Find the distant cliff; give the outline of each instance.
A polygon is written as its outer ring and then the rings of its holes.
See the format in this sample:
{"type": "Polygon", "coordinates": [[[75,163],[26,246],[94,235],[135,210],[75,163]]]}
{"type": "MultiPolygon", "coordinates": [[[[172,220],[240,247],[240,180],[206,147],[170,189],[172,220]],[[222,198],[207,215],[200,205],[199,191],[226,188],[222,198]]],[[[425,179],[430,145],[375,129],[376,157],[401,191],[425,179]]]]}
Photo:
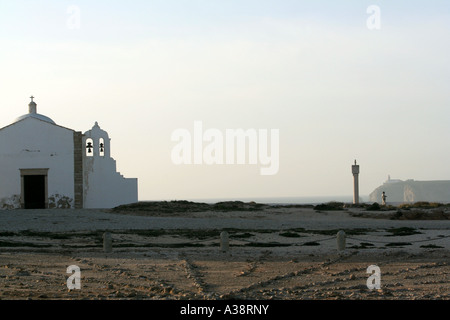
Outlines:
{"type": "Polygon", "coordinates": [[[381,203],[381,195],[384,190],[387,196],[387,203],[403,203],[423,201],[434,202],[450,203],[450,181],[446,180],[438,181],[419,181],[409,180],[405,181],[397,180],[393,181],[389,180],[382,185],[374,190],[369,196],[369,201],[381,203]]]}

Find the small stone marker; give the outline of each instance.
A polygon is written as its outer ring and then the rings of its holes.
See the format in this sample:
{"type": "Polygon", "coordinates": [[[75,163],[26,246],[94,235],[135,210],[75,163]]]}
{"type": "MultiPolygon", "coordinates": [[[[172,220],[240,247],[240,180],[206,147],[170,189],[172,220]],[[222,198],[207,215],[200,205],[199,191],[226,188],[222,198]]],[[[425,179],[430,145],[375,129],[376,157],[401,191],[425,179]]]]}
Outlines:
{"type": "Polygon", "coordinates": [[[110,232],[105,232],[103,235],[103,246],[104,252],[108,253],[112,252],[112,237],[110,232]]]}
{"type": "Polygon", "coordinates": [[[229,249],[229,235],[227,231],[222,231],[220,235],[220,248],[222,252],[227,252],[229,249]]]}
{"type": "Polygon", "coordinates": [[[344,231],[342,230],[340,230],[337,234],[337,245],[338,251],[342,251],[345,250],[346,244],[346,235],[344,231]]]}

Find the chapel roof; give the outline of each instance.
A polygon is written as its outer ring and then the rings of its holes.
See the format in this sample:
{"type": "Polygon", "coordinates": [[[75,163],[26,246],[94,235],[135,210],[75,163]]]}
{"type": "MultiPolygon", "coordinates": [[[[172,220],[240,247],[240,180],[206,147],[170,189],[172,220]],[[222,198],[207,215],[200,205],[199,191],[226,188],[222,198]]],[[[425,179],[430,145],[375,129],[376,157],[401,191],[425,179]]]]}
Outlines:
{"type": "Polygon", "coordinates": [[[29,104],[29,113],[28,113],[16,118],[13,122],[14,123],[30,117],[38,119],[42,121],[48,122],[52,124],[56,124],[52,119],[44,115],[37,113],[37,104],[33,101],[34,97],[32,95],[31,97],[31,101],[29,104]]]}
{"type": "Polygon", "coordinates": [[[24,120],[29,119],[36,119],[67,130],[74,131],[76,131],[75,130],[56,124],[52,119],[44,115],[40,114],[36,112],[37,106],[37,104],[33,101],[34,97],[32,95],[31,100],[31,101],[28,106],[29,106],[29,113],[28,113],[16,118],[12,123],[4,127],[0,128],[0,132],[7,128],[12,126],[24,120]]]}

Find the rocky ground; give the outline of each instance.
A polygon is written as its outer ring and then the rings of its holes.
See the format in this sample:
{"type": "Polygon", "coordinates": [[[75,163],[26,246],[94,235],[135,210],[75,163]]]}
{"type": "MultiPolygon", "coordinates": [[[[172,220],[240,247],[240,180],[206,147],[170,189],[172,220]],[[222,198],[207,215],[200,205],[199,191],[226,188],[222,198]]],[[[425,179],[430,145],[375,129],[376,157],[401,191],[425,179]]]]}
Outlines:
{"type": "Polygon", "coordinates": [[[369,213],[359,208],[352,208],[337,212],[331,211],[318,212],[311,207],[259,208],[255,210],[215,210],[186,212],[182,214],[175,212],[123,212],[99,210],[13,210],[0,212],[0,299],[5,300],[126,299],[137,300],[250,299],[267,300],[332,299],[450,299],[450,224],[448,220],[416,220],[392,219],[392,212],[369,213]],[[380,268],[380,289],[370,290],[367,286],[367,268],[373,264],[380,268]],[[81,274],[81,288],[69,290],[66,281],[71,275],[66,269],[73,265],[79,266],[81,274]],[[105,231],[111,232],[113,242],[112,253],[104,253],[102,236],[105,231]],[[347,237],[345,251],[337,251],[336,231],[345,230],[347,237]],[[221,231],[228,231],[231,249],[224,253],[219,246],[221,231]]]}

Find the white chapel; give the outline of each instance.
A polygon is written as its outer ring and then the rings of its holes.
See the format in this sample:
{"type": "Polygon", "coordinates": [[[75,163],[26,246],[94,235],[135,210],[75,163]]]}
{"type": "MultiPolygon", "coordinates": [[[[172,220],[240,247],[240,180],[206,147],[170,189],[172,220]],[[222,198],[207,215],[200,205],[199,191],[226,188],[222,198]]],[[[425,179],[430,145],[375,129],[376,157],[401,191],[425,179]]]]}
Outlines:
{"type": "Polygon", "coordinates": [[[32,96],[28,113],[19,117],[11,124],[0,129],[0,209],[15,209],[19,208],[30,209],[53,208],[111,208],[123,204],[134,203],[138,201],[138,187],[137,178],[124,178],[120,173],[116,172],[116,162],[110,155],[110,139],[107,132],[101,129],[97,123],[89,130],[83,133],[58,125],[51,119],[37,112],[37,105],[32,96]]]}

